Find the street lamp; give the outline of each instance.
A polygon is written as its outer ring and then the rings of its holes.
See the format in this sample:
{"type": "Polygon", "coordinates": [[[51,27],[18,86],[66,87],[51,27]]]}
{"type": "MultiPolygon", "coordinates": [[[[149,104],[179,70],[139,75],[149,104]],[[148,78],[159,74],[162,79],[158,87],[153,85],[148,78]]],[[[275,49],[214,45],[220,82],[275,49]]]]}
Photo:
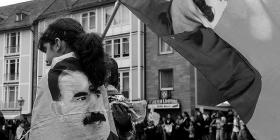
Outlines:
{"type": "Polygon", "coordinates": [[[24,100],[21,96],[19,100],[18,98],[18,103],[20,107],[20,116],[22,112],[22,107],[24,103],[24,100]]]}

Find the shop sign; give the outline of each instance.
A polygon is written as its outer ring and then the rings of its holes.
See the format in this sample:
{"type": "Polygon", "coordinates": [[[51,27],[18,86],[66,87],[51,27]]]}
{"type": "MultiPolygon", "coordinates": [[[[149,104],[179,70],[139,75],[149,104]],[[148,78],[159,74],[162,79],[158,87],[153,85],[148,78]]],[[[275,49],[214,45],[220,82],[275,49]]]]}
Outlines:
{"type": "Polygon", "coordinates": [[[176,109],[180,108],[179,101],[175,99],[158,99],[156,100],[151,100],[148,105],[148,108],[161,109],[176,109]]]}

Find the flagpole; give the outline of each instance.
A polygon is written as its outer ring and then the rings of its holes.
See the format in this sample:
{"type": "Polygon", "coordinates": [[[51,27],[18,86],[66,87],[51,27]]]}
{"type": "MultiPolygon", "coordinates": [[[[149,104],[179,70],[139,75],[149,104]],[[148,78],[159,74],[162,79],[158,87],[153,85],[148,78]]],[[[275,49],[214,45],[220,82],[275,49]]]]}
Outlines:
{"type": "Polygon", "coordinates": [[[118,9],[119,9],[121,3],[120,0],[117,0],[115,4],[113,12],[108,22],[102,35],[102,39],[103,41],[109,29],[116,14],[118,9]]]}

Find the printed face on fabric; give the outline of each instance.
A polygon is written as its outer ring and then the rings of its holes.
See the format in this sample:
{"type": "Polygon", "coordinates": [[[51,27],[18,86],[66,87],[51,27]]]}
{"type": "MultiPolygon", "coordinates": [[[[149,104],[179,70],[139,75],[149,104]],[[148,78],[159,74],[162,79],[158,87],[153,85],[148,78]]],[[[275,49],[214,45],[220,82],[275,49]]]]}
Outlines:
{"type": "Polygon", "coordinates": [[[86,132],[95,133],[98,131],[106,131],[102,129],[102,123],[106,122],[107,118],[106,112],[104,106],[103,99],[101,95],[97,95],[91,92],[89,89],[90,86],[87,78],[84,74],[78,71],[73,72],[65,70],[66,75],[62,74],[60,78],[59,88],[61,93],[60,100],[53,103],[53,110],[57,115],[62,115],[67,122],[74,123],[75,127],[81,127],[86,132]]]}
{"type": "Polygon", "coordinates": [[[110,128],[104,102],[103,93],[106,92],[103,86],[99,87],[100,94],[93,93],[90,89],[90,83],[86,75],[82,72],[81,72],[78,59],[73,57],[75,53],[70,53],[57,57],[53,57],[52,63],[52,67],[49,72],[47,77],[43,77],[42,82],[39,87],[36,99],[34,106],[32,122],[33,128],[40,127],[31,131],[31,139],[48,139],[61,137],[61,140],[72,139],[83,139],[85,138],[98,140],[107,138],[110,132],[110,128]]]}

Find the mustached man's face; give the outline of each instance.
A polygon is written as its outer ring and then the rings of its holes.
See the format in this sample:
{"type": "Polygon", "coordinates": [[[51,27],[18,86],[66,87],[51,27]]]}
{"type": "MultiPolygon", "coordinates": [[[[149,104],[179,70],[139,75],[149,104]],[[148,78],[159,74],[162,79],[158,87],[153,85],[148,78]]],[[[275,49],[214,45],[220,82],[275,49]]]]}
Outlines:
{"type": "Polygon", "coordinates": [[[93,93],[89,90],[89,84],[87,77],[82,73],[78,71],[69,71],[65,70],[66,75],[61,75],[59,86],[61,94],[60,100],[55,102],[52,106],[54,112],[60,116],[64,116],[65,122],[71,122],[72,128],[64,128],[70,130],[73,132],[77,132],[82,130],[86,135],[93,136],[93,135],[97,136],[102,137],[108,133],[109,128],[107,115],[105,109],[102,95],[98,96],[97,94],[93,93]]]}

